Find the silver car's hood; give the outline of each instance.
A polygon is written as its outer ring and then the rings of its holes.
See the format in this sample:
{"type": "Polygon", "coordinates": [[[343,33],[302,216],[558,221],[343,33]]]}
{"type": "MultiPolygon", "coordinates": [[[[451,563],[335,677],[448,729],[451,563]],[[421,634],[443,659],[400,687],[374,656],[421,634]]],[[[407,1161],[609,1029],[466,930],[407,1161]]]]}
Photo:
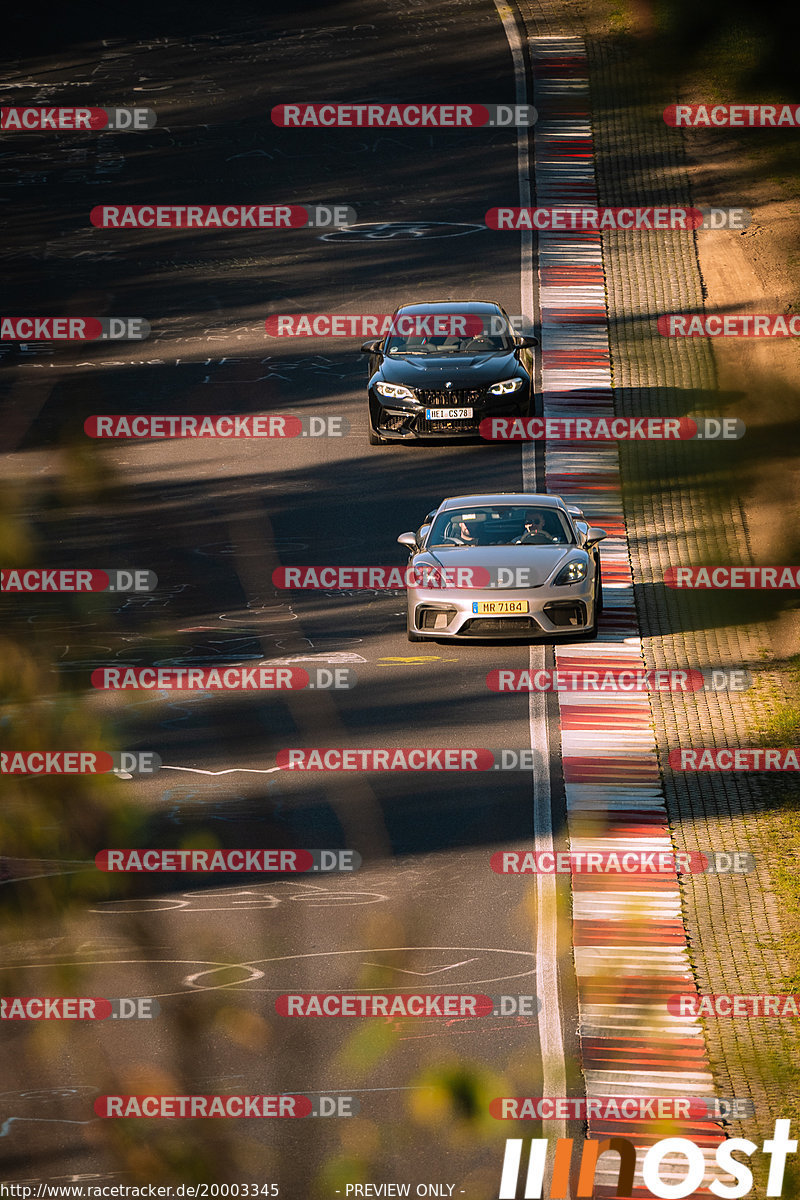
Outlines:
{"type": "Polygon", "coordinates": [[[483,567],[490,570],[500,568],[526,568],[531,587],[542,586],[562,562],[572,558],[585,558],[587,553],[575,545],[522,544],[513,546],[455,547],[440,547],[435,550],[422,550],[414,559],[415,564],[430,562],[447,568],[470,567],[483,567]]]}

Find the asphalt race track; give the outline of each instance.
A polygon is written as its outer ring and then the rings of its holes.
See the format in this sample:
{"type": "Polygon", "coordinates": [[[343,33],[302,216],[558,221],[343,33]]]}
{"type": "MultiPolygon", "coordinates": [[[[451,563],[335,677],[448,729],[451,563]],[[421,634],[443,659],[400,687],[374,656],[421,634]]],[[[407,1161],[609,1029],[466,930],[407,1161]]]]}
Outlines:
{"type": "MultiPolygon", "coordinates": [[[[0,1030],[0,1180],[18,1184],[251,1184],[291,1200],[354,1195],[354,1184],[410,1184],[412,1194],[497,1197],[505,1137],[585,1137],[583,1120],[503,1122],[488,1114],[495,1096],[584,1096],[569,875],[543,880],[495,873],[492,854],[569,846],[561,732],[570,726],[555,694],[497,694],[485,682],[491,670],[556,667],[553,644],[407,642],[403,590],[276,588],[272,573],[289,566],[405,566],[398,539],[448,495],[557,489],[565,474],[539,442],[368,444],[364,336],[271,336],[264,321],[279,314],[386,314],[408,301],[494,300],[542,333],[539,239],[486,227],[488,208],[532,204],[544,169],[539,127],[294,129],[272,123],[273,105],[299,103],[534,104],[530,23],[500,1],[296,3],[271,9],[237,0],[219,9],[205,4],[64,10],[31,47],[21,14],[10,24],[3,104],[148,107],[158,118],[147,130],[3,133],[0,175],[5,311],[55,317],[142,318],[152,329],[146,341],[0,340],[0,447],[10,503],[1,528],[8,565],[155,571],[153,593],[3,596],[3,635],[39,665],[9,669],[8,749],[114,749],[158,754],[160,772],[95,781],[11,779],[0,859],[2,995],[155,999],[153,1017],[86,1022],[10,1022],[0,1030]],[[360,869],[291,875],[272,871],[103,875],[92,859],[112,847],[355,851],[360,869]],[[358,1115],[282,1120],[117,1120],[96,1114],[98,1095],[351,1097],[358,1115]],[[342,228],[98,228],[89,219],[97,205],[349,205],[356,217],[342,228]],[[279,765],[281,750],[314,747],[533,750],[525,770],[294,771],[279,765]],[[305,668],[317,686],[291,691],[97,690],[91,673],[107,667],[215,668],[227,665],[305,668]],[[298,415],[305,430],[293,438],[88,438],[88,418],[115,415],[298,415]],[[490,1013],[327,1019],[282,1016],[279,995],[338,992],[492,996],[490,1013]],[[323,681],[346,667],[356,686],[336,689],[323,681]],[[521,1013],[499,996],[536,997],[521,1013]]],[[[613,500],[599,644],[621,647],[635,617],[621,512],[613,500]]],[[[604,371],[608,360],[599,256],[585,304],[600,303],[599,330],[579,343],[604,371]]],[[[678,911],[665,937],[686,948],[678,911]]],[[[620,733],[623,756],[638,735],[620,733]]]]}

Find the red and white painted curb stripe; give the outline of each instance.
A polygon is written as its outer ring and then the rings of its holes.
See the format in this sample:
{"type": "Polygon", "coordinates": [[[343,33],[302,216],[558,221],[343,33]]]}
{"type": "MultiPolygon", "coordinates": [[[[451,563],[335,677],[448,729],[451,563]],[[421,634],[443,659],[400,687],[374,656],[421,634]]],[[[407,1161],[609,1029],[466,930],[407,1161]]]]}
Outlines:
{"type": "MultiPolygon", "coordinates": [[[[673,871],[658,876],[573,876],[573,939],[580,1014],[580,1044],[587,1096],[713,1096],[714,1090],[702,1029],[695,1019],[669,1015],[666,1004],[669,994],[696,989],[688,956],[677,874],[673,871]]],[[[646,692],[627,696],[559,693],[561,736],[570,846],[574,850],[673,850],[659,770],[649,696],[646,692]]],[[[614,416],[601,238],[596,234],[538,234],[544,416],[614,416]]],[[[581,507],[590,523],[605,528],[611,535],[601,546],[605,610],[597,642],[556,647],[558,669],[644,666],[634,602],[616,444],[587,447],[549,441],[546,447],[546,489],[581,507]]],[[[537,37],[530,40],[538,121],[535,132],[534,173],[537,205],[597,204],[587,60],[581,38],[537,37]]],[[[645,1149],[664,1135],[644,1120],[590,1121],[591,1137],[626,1136],[645,1149]]],[[[712,1168],[716,1147],[725,1136],[710,1119],[684,1122],[676,1132],[697,1142],[709,1162],[706,1184],[718,1173],[712,1168]]],[[[600,1167],[596,1196],[615,1194],[616,1174],[600,1167]]],[[[663,1168],[664,1182],[670,1182],[669,1158],[663,1168]]],[[[675,1182],[686,1175],[678,1159],[675,1182]]],[[[638,1186],[633,1195],[650,1195],[638,1186]]]]}

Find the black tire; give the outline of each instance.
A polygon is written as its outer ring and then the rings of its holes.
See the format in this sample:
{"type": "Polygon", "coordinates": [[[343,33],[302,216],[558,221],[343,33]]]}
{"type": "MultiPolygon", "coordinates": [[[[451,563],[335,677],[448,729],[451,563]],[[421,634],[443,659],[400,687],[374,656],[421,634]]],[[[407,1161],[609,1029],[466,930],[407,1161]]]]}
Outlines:
{"type": "Polygon", "coordinates": [[[418,643],[422,642],[426,640],[424,637],[409,629],[407,629],[407,638],[409,642],[414,643],[418,643]]]}
{"type": "Polygon", "coordinates": [[[603,602],[602,597],[602,582],[598,573],[598,578],[597,587],[595,593],[594,616],[594,624],[580,635],[580,640],[590,641],[596,639],[598,635],[599,617],[602,611],[603,602]]]}
{"type": "Polygon", "coordinates": [[[377,445],[384,445],[385,443],[384,439],[375,432],[370,423],[369,430],[369,444],[374,446],[377,445]]]}

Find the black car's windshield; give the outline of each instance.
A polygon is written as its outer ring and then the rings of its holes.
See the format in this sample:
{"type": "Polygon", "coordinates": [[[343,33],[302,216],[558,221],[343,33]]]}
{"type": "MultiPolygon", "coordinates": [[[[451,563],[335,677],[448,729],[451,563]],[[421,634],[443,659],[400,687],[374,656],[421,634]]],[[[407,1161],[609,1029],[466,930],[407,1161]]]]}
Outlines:
{"type": "Polygon", "coordinates": [[[499,313],[476,314],[472,313],[398,313],[384,345],[384,353],[388,355],[410,355],[507,354],[514,349],[514,334],[504,316],[499,313]]]}
{"type": "Polygon", "coordinates": [[[567,518],[558,508],[513,505],[491,505],[449,510],[441,513],[434,521],[425,544],[427,548],[469,546],[573,544],[575,540],[567,518]]]}

